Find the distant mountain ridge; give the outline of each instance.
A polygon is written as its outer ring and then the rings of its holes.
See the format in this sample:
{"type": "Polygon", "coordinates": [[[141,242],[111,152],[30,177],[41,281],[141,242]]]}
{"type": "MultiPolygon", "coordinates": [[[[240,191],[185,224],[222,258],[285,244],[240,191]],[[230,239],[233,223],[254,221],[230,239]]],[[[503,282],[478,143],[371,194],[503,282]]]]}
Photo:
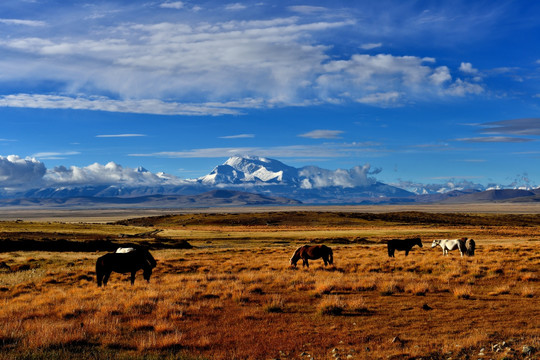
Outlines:
{"type": "Polygon", "coordinates": [[[108,208],[128,206],[132,208],[140,207],[149,208],[203,207],[236,206],[253,205],[296,205],[301,203],[295,200],[278,197],[272,197],[256,194],[244,192],[225,190],[213,190],[202,194],[192,195],[152,195],[133,197],[93,197],[89,196],[39,199],[34,198],[20,199],[0,199],[0,207],[27,207],[60,208],[71,208],[104,207],[108,208]]]}
{"type": "MultiPolygon", "coordinates": [[[[511,201],[539,201],[540,189],[532,190],[510,189],[482,191],[474,189],[464,189],[441,192],[433,192],[428,189],[419,189],[421,195],[377,181],[373,176],[378,170],[372,171],[368,165],[345,169],[330,170],[312,166],[296,168],[274,159],[252,156],[232,156],[222,164],[217,166],[208,174],[199,178],[183,180],[163,173],[153,174],[141,167],[132,169],[132,173],[118,165],[111,163],[104,166],[108,171],[121,170],[136,178],[152,179],[152,182],[136,181],[111,184],[87,185],[69,184],[36,188],[8,195],[4,194],[0,206],[116,206],[182,207],[236,205],[280,204],[391,204],[414,203],[453,203],[511,201]]],[[[62,174],[70,171],[64,168],[62,174]]],[[[99,169],[98,165],[91,166],[99,169]]]]}

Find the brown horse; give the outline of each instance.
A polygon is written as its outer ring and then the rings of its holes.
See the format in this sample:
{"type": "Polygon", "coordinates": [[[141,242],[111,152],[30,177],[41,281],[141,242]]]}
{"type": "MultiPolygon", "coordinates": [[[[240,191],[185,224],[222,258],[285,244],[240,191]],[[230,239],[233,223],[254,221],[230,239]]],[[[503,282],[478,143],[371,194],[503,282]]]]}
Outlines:
{"type": "Polygon", "coordinates": [[[290,260],[290,265],[295,267],[299,259],[302,259],[303,265],[309,267],[309,263],[308,260],[313,260],[317,259],[322,258],[325,266],[328,264],[333,265],[333,254],[332,249],[325,245],[303,245],[296,250],[290,260]]]}

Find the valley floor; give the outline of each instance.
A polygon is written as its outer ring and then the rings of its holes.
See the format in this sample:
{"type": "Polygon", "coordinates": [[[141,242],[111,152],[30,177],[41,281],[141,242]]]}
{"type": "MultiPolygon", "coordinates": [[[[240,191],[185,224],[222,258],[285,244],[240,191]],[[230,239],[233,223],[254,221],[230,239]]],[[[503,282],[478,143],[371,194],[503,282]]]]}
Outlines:
{"type": "Polygon", "coordinates": [[[95,281],[95,261],[104,251],[39,251],[24,249],[0,253],[0,358],[155,359],[433,359],[535,359],[540,357],[540,292],[540,228],[537,215],[498,217],[494,215],[469,216],[468,224],[447,223],[449,214],[382,214],[375,218],[331,213],[258,214],[254,216],[225,213],[188,214],[175,217],[145,218],[110,224],[27,222],[0,222],[1,239],[21,242],[25,237],[52,243],[64,237],[83,245],[104,237],[114,242],[129,241],[121,236],[158,229],[166,244],[188,240],[194,249],[159,248],[160,238],[128,240],[148,244],[158,264],[148,284],[139,272],[134,286],[129,285],[127,275],[113,274],[107,287],[97,288],[95,281]],[[320,260],[311,261],[309,268],[291,268],[287,261],[299,243],[325,243],[334,250],[335,266],[324,267],[320,260]],[[429,247],[433,238],[473,235],[478,245],[475,257],[461,257],[455,251],[444,257],[440,249],[429,247]],[[398,251],[395,258],[388,258],[384,241],[393,237],[408,237],[414,234],[423,238],[424,248],[414,247],[408,257],[398,251]]]}

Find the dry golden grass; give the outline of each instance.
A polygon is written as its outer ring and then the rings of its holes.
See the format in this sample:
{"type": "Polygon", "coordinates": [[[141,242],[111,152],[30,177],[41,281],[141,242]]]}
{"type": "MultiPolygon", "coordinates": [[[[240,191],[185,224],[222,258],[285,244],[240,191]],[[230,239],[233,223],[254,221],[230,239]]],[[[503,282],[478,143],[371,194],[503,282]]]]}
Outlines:
{"type": "MultiPolygon", "coordinates": [[[[110,358],[307,359],[309,355],[317,359],[415,358],[434,359],[472,359],[483,347],[486,358],[503,358],[492,350],[492,345],[504,341],[517,351],[510,358],[526,358],[520,353],[524,344],[540,348],[540,326],[535,319],[540,314],[539,287],[540,253],[538,229],[517,227],[509,226],[494,229],[437,227],[436,233],[427,225],[380,225],[364,231],[381,234],[370,243],[328,243],[334,250],[335,266],[325,268],[320,260],[311,261],[311,268],[289,268],[288,260],[299,241],[284,242],[279,230],[260,241],[254,229],[243,230],[246,240],[208,240],[205,234],[188,240],[199,247],[187,250],[152,250],[158,262],[150,283],[143,282],[140,272],[134,286],[129,285],[128,276],[113,273],[107,287],[99,288],[95,285],[94,266],[99,253],[20,251],[0,254],[0,260],[12,269],[0,269],[0,358],[110,358]],[[443,258],[440,249],[429,249],[430,237],[446,232],[461,234],[475,231],[478,246],[476,256],[461,258],[456,251],[443,258]],[[393,259],[388,258],[385,246],[380,242],[389,232],[405,238],[410,232],[425,235],[424,248],[414,248],[407,258],[399,251],[393,259]],[[490,238],[490,232],[507,233],[506,237],[490,238]]],[[[326,231],[321,239],[333,239],[339,228],[326,231]]],[[[301,231],[296,231],[297,240],[301,240],[301,231]]]]}

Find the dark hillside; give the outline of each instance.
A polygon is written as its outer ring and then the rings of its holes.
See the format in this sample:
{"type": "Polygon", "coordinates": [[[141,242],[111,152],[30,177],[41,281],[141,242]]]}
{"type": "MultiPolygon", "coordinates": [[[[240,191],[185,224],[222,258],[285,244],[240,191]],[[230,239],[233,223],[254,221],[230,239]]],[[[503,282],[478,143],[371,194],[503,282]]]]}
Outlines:
{"type": "Polygon", "coordinates": [[[193,214],[171,215],[130,219],[117,222],[116,224],[140,226],[172,227],[185,226],[284,226],[337,227],[347,227],[388,224],[400,225],[425,224],[439,224],[461,226],[465,225],[478,226],[540,226],[540,215],[536,214],[467,214],[445,213],[428,213],[412,211],[408,212],[376,213],[317,212],[313,211],[292,211],[290,212],[241,213],[215,214],[193,214]]]}

